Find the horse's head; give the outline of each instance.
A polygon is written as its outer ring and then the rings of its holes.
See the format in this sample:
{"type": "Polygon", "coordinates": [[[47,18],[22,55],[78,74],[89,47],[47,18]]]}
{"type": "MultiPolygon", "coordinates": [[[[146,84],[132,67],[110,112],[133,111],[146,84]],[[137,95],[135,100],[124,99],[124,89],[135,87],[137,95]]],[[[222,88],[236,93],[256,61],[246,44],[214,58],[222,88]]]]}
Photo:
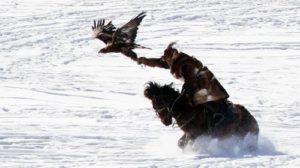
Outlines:
{"type": "Polygon", "coordinates": [[[158,84],[153,82],[149,82],[144,91],[144,93],[145,97],[146,97],[152,101],[153,108],[155,109],[157,115],[160,119],[163,124],[167,126],[172,124],[172,113],[170,110],[171,106],[172,107],[174,100],[181,94],[173,88],[172,89],[172,84],[168,85],[161,86],[158,84]]]}

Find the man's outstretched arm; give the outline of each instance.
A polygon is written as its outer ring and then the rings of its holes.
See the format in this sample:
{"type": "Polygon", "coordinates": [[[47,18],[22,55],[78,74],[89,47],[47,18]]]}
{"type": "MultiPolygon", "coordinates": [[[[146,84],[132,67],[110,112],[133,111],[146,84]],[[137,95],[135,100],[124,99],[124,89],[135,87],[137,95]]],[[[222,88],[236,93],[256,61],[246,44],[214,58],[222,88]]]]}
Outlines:
{"type": "Polygon", "coordinates": [[[141,64],[152,67],[157,67],[162,68],[169,69],[169,67],[167,63],[160,58],[150,58],[140,57],[137,59],[137,63],[140,64],[141,64]]]}

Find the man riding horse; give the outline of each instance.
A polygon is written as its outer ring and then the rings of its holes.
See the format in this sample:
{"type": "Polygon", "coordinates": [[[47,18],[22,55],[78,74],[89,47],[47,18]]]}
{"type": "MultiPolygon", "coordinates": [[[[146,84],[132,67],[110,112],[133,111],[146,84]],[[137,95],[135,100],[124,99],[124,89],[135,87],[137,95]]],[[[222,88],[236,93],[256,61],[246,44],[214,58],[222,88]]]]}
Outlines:
{"type": "Polygon", "coordinates": [[[231,111],[232,110],[227,100],[229,96],[227,92],[219,82],[211,71],[198,60],[194,57],[188,55],[173,48],[174,42],[171,42],[165,50],[163,56],[159,58],[149,58],[141,57],[137,59],[138,64],[141,64],[152,67],[158,67],[168,69],[170,69],[171,74],[177,79],[181,79],[185,82],[182,88],[182,94],[186,95],[190,101],[192,106],[203,105],[208,111],[213,112],[213,119],[219,118],[216,122],[220,123],[225,119],[228,121],[233,120],[233,115],[231,111]]]}

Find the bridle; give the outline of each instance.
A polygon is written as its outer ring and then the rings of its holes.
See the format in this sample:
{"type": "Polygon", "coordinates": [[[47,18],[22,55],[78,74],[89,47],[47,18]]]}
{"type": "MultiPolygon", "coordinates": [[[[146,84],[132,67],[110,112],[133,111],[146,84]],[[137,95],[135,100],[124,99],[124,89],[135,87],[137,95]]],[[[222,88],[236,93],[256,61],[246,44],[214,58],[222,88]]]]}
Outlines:
{"type": "MultiPolygon", "coordinates": [[[[170,110],[169,106],[164,107],[166,106],[163,106],[163,107],[156,109],[155,110],[157,116],[161,116],[160,115],[163,111],[167,110],[167,111],[172,113],[170,113],[171,117],[173,115],[172,111],[170,111],[170,110]]],[[[153,96],[153,100],[156,105],[158,101],[157,100],[157,96],[153,96]]],[[[163,104],[165,104],[164,102],[163,104]]]]}
{"type": "MultiPolygon", "coordinates": [[[[183,89],[180,95],[177,97],[176,98],[173,102],[171,101],[168,106],[159,108],[160,109],[155,109],[156,115],[159,117],[162,112],[166,110],[168,111],[168,116],[174,117],[176,120],[177,119],[181,117],[182,113],[177,116],[176,118],[174,116],[174,112],[173,109],[176,104],[180,98],[184,95],[185,91],[185,89],[183,89]]],[[[155,95],[153,98],[154,99],[154,103],[157,104],[158,100],[157,102],[157,99],[155,95]]],[[[178,122],[174,121],[172,124],[172,127],[174,127],[174,125],[178,122]]]]}

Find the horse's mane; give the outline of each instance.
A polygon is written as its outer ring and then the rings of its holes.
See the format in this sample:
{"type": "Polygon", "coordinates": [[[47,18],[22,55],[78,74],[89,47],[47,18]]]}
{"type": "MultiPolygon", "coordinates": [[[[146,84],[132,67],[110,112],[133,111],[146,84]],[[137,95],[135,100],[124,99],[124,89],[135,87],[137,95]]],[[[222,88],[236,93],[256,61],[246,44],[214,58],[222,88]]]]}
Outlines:
{"type": "Polygon", "coordinates": [[[153,96],[158,95],[168,95],[174,97],[178,97],[180,94],[180,92],[176,89],[173,87],[173,83],[172,83],[168,85],[161,85],[157,83],[153,82],[148,82],[144,93],[146,97],[150,98],[150,100],[153,96]]]}

